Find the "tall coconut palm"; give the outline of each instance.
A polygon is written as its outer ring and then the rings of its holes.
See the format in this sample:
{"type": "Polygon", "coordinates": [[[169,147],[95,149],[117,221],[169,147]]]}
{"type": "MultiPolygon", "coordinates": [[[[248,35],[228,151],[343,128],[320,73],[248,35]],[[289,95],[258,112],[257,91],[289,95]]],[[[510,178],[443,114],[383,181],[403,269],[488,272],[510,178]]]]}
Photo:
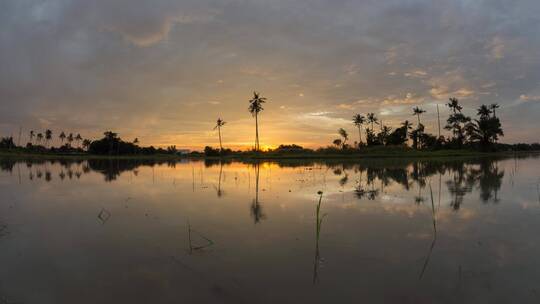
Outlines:
{"type": "Polygon", "coordinates": [[[373,133],[374,129],[374,124],[378,124],[378,120],[374,113],[368,113],[367,116],[367,120],[371,125],[371,130],[373,133]]]}
{"type": "Polygon", "coordinates": [[[33,143],[33,139],[35,135],[35,133],[32,129],[29,133],[29,139],[31,144],[33,143]]]}
{"type": "Polygon", "coordinates": [[[338,133],[343,139],[341,143],[343,149],[344,148],[345,148],[346,143],[348,139],[348,134],[346,130],[342,128],[341,127],[338,131],[338,133]]]}
{"type": "Polygon", "coordinates": [[[220,118],[218,118],[215,125],[214,130],[217,129],[218,129],[219,142],[220,146],[220,151],[223,151],[222,142],[221,131],[221,127],[225,125],[226,123],[225,121],[220,118]]]}
{"type": "Polygon", "coordinates": [[[91,144],[91,141],[88,139],[84,139],[82,142],[82,147],[88,151],[89,148],[91,144]]]}
{"type": "Polygon", "coordinates": [[[45,144],[47,147],[49,142],[52,138],[52,131],[48,129],[45,132],[45,144]]]}
{"type": "Polygon", "coordinates": [[[413,110],[413,116],[416,115],[418,120],[418,125],[420,125],[420,115],[426,112],[426,111],[418,107],[414,107],[413,110]]]}
{"type": "Polygon", "coordinates": [[[79,133],[75,136],[74,140],[76,141],[76,142],[79,147],[80,143],[83,139],[79,133]]]}
{"type": "Polygon", "coordinates": [[[492,110],[490,108],[491,106],[489,107],[485,105],[481,105],[478,109],[477,111],[477,115],[478,115],[482,118],[486,118],[490,116],[492,114],[492,110]]]}
{"type": "Polygon", "coordinates": [[[248,101],[250,102],[248,109],[251,114],[255,117],[256,127],[256,128],[255,151],[259,152],[260,148],[259,138],[258,123],[258,114],[265,109],[261,105],[266,102],[267,99],[259,95],[261,94],[255,91],[254,90],[252,99],[248,101]]]}
{"type": "Polygon", "coordinates": [[[493,114],[493,117],[496,117],[496,108],[497,110],[500,106],[496,103],[494,103],[489,106],[489,107],[493,114]]]}
{"type": "Polygon", "coordinates": [[[461,112],[462,108],[463,107],[459,105],[459,102],[457,98],[449,98],[449,103],[447,103],[447,105],[453,112],[455,115],[457,112],[461,112]]]}
{"type": "Polygon", "coordinates": [[[42,133],[38,133],[36,137],[38,145],[39,144],[40,144],[43,138],[43,134],[42,133]]]}
{"type": "Polygon", "coordinates": [[[62,131],[59,136],[60,139],[63,146],[63,142],[66,138],[66,135],[64,131],[62,131]]]}
{"type": "Polygon", "coordinates": [[[362,142],[361,132],[362,126],[366,121],[365,117],[363,115],[359,114],[355,114],[353,117],[353,121],[354,125],[358,128],[359,134],[359,144],[363,143],[362,142]]]}
{"type": "Polygon", "coordinates": [[[405,132],[405,138],[407,138],[408,134],[408,132],[411,128],[412,130],[412,123],[411,123],[407,120],[406,120],[400,125],[404,128],[405,132]]]}
{"type": "Polygon", "coordinates": [[[74,137],[72,133],[69,133],[68,137],[67,135],[67,139],[69,146],[70,147],[71,147],[73,140],[74,142],[74,137]]]}

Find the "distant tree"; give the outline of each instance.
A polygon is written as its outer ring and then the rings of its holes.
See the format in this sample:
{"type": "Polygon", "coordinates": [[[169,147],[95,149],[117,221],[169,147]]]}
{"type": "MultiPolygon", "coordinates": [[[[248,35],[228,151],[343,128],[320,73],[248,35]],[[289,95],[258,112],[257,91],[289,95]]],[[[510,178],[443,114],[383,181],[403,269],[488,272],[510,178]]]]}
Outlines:
{"type": "Polygon", "coordinates": [[[342,144],[342,140],[340,139],[334,139],[333,142],[333,144],[339,148],[339,146],[340,148],[342,144]]]}
{"type": "Polygon", "coordinates": [[[468,138],[471,143],[479,144],[482,149],[486,149],[490,147],[494,142],[496,142],[499,136],[504,136],[500,121],[497,117],[491,116],[492,112],[486,105],[481,105],[477,112],[479,117],[480,118],[468,123],[465,128],[468,138]]]}
{"type": "Polygon", "coordinates": [[[496,103],[492,103],[489,107],[493,114],[493,117],[496,117],[496,108],[497,110],[500,106],[496,103]]]}
{"type": "Polygon", "coordinates": [[[133,140],[133,144],[138,144],[139,142],[138,138],[136,138],[133,140]]]}
{"type": "Polygon", "coordinates": [[[82,142],[82,147],[88,151],[89,147],[90,147],[91,141],[88,139],[84,139],[82,142]]]}
{"type": "Polygon", "coordinates": [[[64,131],[62,131],[59,136],[59,137],[61,141],[62,146],[63,144],[63,142],[66,138],[66,133],[65,135],[64,131]]]}
{"type": "Polygon", "coordinates": [[[359,136],[359,143],[361,146],[362,142],[362,138],[361,134],[362,130],[362,125],[367,122],[364,116],[360,114],[355,114],[353,117],[353,121],[354,125],[358,128],[359,136]]]}
{"type": "Polygon", "coordinates": [[[48,129],[45,132],[45,146],[48,146],[49,142],[52,138],[52,131],[48,129]]]}
{"type": "Polygon", "coordinates": [[[420,115],[426,112],[426,111],[418,107],[414,107],[413,110],[413,115],[417,116],[418,121],[418,125],[420,125],[421,121],[420,123],[420,115]]]}
{"type": "Polygon", "coordinates": [[[37,143],[40,144],[43,139],[43,135],[42,133],[38,133],[36,137],[37,143]]]}
{"type": "Polygon", "coordinates": [[[407,142],[408,130],[412,128],[410,123],[406,120],[402,125],[402,126],[396,129],[391,133],[388,136],[386,140],[386,144],[389,145],[403,145],[407,142]]]}
{"type": "Polygon", "coordinates": [[[451,109],[452,113],[447,120],[447,124],[444,128],[452,131],[453,135],[453,142],[460,148],[462,147],[465,139],[465,124],[469,122],[470,118],[466,116],[461,113],[462,108],[463,107],[459,105],[459,101],[455,98],[449,98],[450,102],[446,105],[451,109]]]}
{"type": "Polygon", "coordinates": [[[33,139],[35,135],[35,133],[32,129],[29,133],[29,140],[31,144],[33,143],[33,139]]]}
{"type": "Polygon", "coordinates": [[[348,140],[348,134],[346,130],[342,128],[341,127],[338,131],[338,133],[343,139],[341,144],[343,149],[345,148],[347,140],[348,140]]]}
{"type": "Polygon", "coordinates": [[[251,114],[255,117],[256,129],[255,150],[256,152],[260,151],[259,135],[258,126],[258,114],[265,109],[261,105],[266,102],[267,98],[260,96],[260,93],[256,92],[253,92],[253,96],[251,100],[249,100],[249,105],[248,109],[251,114]]]}
{"type": "Polygon", "coordinates": [[[67,137],[67,142],[68,142],[70,149],[72,145],[73,140],[74,142],[74,137],[72,133],[68,133],[70,134],[67,137]]]}
{"type": "Polygon", "coordinates": [[[218,129],[219,142],[220,146],[220,150],[223,151],[222,141],[221,132],[221,127],[223,127],[226,123],[225,121],[220,118],[218,118],[215,125],[214,130],[217,129],[218,129]]]}
{"type": "Polygon", "coordinates": [[[407,138],[409,130],[413,129],[412,128],[412,123],[411,123],[407,120],[406,120],[400,125],[404,128],[405,132],[405,137],[407,138]]]}
{"type": "Polygon", "coordinates": [[[83,139],[79,133],[75,136],[74,140],[76,141],[76,142],[79,147],[80,143],[83,139]]]}
{"type": "Polygon", "coordinates": [[[367,116],[367,120],[371,125],[371,131],[374,132],[374,124],[378,124],[378,119],[375,115],[374,113],[368,113],[367,116]]]}
{"type": "Polygon", "coordinates": [[[391,128],[387,126],[383,126],[380,133],[378,135],[378,140],[381,144],[386,145],[387,145],[389,135],[390,135],[392,130],[391,128]]]}

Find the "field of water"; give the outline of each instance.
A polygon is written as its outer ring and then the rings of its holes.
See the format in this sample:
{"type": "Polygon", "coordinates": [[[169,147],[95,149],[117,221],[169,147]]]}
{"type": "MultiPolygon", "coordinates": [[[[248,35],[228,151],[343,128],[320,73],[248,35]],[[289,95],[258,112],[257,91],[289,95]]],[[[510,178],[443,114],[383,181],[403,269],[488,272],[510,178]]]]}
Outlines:
{"type": "Polygon", "coordinates": [[[78,304],[97,303],[540,303],[540,157],[529,156],[517,158],[442,160],[409,160],[321,161],[241,162],[197,161],[169,162],[104,160],[72,161],[0,161],[0,303],[78,304]]]}

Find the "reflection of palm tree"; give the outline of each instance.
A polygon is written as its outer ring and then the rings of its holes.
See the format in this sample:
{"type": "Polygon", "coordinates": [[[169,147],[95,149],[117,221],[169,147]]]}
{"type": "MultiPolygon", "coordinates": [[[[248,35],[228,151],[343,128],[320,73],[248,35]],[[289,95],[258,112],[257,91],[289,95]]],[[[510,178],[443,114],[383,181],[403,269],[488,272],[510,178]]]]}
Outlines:
{"type": "Polygon", "coordinates": [[[362,126],[366,121],[364,116],[360,114],[357,114],[353,116],[353,122],[355,126],[357,126],[359,133],[359,144],[363,143],[362,142],[361,132],[362,126]]]}
{"type": "Polygon", "coordinates": [[[221,132],[221,127],[225,125],[226,123],[225,121],[220,118],[218,118],[216,122],[216,126],[214,127],[214,131],[217,127],[218,130],[219,140],[220,147],[220,151],[223,151],[222,141],[221,132]]]}
{"type": "MultiPolygon", "coordinates": [[[[436,243],[437,237],[436,217],[436,213],[434,204],[433,193],[431,186],[432,185],[429,185],[431,197],[432,212],[433,232],[433,238],[430,247],[420,274],[419,279],[420,281],[425,273],[425,272],[429,263],[430,259],[431,256],[436,243]]],[[[440,190],[440,185],[439,187],[439,192],[440,190]]]]}
{"type": "Polygon", "coordinates": [[[220,167],[218,181],[217,196],[220,197],[224,194],[223,193],[221,189],[222,172],[223,167],[223,163],[221,161],[220,163],[220,167]]]}
{"type": "Polygon", "coordinates": [[[318,191],[319,199],[318,203],[316,207],[316,231],[315,237],[316,235],[315,250],[314,266],[313,275],[313,284],[316,284],[318,281],[318,270],[319,266],[321,263],[321,259],[320,255],[319,246],[320,233],[322,225],[323,220],[326,215],[326,214],[321,215],[320,210],[323,192],[322,191],[318,191]]]}
{"type": "Polygon", "coordinates": [[[263,210],[261,204],[260,204],[258,195],[259,193],[259,181],[260,163],[257,162],[255,165],[256,185],[255,188],[255,198],[252,203],[251,208],[251,213],[255,224],[259,223],[261,220],[266,218],[266,216],[263,212],[263,210]]]}
{"type": "Polygon", "coordinates": [[[253,92],[253,97],[249,102],[250,104],[248,108],[249,112],[255,117],[256,127],[255,151],[259,151],[260,149],[259,137],[258,126],[258,113],[265,109],[261,105],[266,102],[266,98],[259,95],[261,94],[257,92],[253,92]]]}

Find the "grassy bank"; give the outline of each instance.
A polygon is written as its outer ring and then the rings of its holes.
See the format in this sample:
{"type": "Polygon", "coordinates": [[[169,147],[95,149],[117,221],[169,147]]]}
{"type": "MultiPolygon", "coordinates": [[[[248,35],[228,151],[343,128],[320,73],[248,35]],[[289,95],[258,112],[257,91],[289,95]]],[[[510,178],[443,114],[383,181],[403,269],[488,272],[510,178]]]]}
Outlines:
{"type": "Polygon", "coordinates": [[[23,159],[27,160],[64,159],[80,160],[91,159],[124,159],[131,160],[135,159],[148,160],[162,160],[203,159],[251,160],[264,159],[272,160],[275,159],[346,159],[350,160],[357,159],[384,158],[451,158],[474,157],[497,156],[508,156],[516,154],[532,153],[530,152],[515,152],[511,151],[499,152],[483,152],[468,150],[449,150],[421,151],[410,149],[379,147],[367,148],[360,151],[341,153],[327,153],[298,151],[292,152],[247,152],[235,153],[221,157],[217,156],[206,156],[202,154],[179,155],[167,154],[139,155],[103,155],[79,154],[27,153],[23,151],[0,151],[0,159],[23,159]]]}

